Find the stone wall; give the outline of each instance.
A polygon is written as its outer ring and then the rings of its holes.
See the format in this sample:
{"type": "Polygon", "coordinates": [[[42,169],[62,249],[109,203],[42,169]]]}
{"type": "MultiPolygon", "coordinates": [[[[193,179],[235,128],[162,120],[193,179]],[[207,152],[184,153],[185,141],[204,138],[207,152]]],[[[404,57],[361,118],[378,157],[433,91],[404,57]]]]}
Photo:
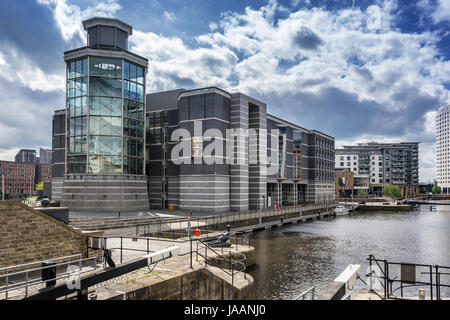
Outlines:
{"type": "Polygon", "coordinates": [[[146,283],[146,280],[137,280],[132,283],[128,283],[114,287],[114,289],[101,288],[97,290],[98,300],[243,300],[254,299],[253,284],[253,278],[247,274],[247,280],[242,283],[232,285],[228,280],[229,275],[222,275],[220,269],[213,267],[209,267],[190,271],[183,272],[177,276],[169,276],[166,278],[161,274],[159,281],[151,283],[146,283]]]}
{"type": "Polygon", "coordinates": [[[0,201],[0,267],[22,264],[81,253],[84,257],[86,253],[87,235],[45,214],[31,208],[17,201],[0,201]]]}

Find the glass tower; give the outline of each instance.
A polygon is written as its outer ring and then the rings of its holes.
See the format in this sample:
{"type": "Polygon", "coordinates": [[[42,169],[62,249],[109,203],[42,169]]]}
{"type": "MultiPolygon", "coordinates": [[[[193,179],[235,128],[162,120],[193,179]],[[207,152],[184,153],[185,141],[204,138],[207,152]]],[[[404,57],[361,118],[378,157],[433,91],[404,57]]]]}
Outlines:
{"type": "MultiPolygon", "coordinates": [[[[132,31],[130,26],[117,19],[103,18],[93,18],[82,22],[88,34],[88,46],[65,52],[67,85],[66,104],[66,129],[67,149],[65,174],[68,181],[78,176],[85,180],[118,180],[118,175],[134,176],[140,176],[145,179],[145,78],[148,60],[127,50],[128,38],[132,31]]],[[[136,189],[135,195],[126,195],[137,200],[141,192],[136,189]]],[[[113,195],[121,196],[124,190],[117,189],[113,195]]],[[[89,207],[95,209],[88,203],[84,203],[89,207]]],[[[131,180],[142,180],[135,177],[131,180]]],[[[104,192],[106,200],[109,196],[104,192]]]]}

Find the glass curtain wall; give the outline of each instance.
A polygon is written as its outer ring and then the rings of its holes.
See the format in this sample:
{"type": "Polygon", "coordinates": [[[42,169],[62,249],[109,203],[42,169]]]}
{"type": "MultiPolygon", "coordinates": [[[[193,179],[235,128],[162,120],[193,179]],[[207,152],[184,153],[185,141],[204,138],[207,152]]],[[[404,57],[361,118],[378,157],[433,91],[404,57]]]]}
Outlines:
{"type": "Polygon", "coordinates": [[[67,85],[67,129],[68,133],[67,138],[67,145],[68,149],[67,156],[67,169],[68,173],[86,173],[87,147],[87,94],[88,58],[73,60],[68,64],[67,85]]]}
{"type": "Polygon", "coordinates": [[[67,173],[120,174],[143,174],[144,156],[144,69],[125,60],[101,57],[89,57],[68,63],[68,103],[68,143],[69,147],[67,173]],[[89,96],[87,90],[88,82],[89,84],[89,96]],[[89,72],[89,82],[87,80],[89,72]]]}

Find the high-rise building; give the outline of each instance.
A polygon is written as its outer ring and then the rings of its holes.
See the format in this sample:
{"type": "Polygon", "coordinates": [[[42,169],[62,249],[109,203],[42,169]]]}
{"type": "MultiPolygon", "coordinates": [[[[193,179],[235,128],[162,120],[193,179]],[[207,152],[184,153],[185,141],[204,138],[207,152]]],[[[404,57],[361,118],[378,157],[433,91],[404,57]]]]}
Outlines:
{"type": "Polygon", "coordinates": [[[439,108],[436,118],[436,140],[437,162],[437,180],[438,184],[441,188],[441,192],[445,194],[450,194],[450,105],[439,108]]]}
{"type": "Polygon", "coordinates": [[[39,164],[51,164],[52,162],[52,151],[51,149],[39,148],[39,164]]]}
{"type": "Polygon", "coordinates": [[[345,146],[341,149],[336,149],[335,160],[336,169],[349,168],[354,174],[354,189],[366,189],[369,193],[381,194],[385,185],[399,185],[402,189],[402,193],[411,195],[418,192],[419,173],[418,154],[419,142],[383,143],[369,142],[371,143],[360,143],[355,146],[345,146]]]}
{"type": "Polygon", "coordinates": [[[32,149],[22,149],[16,154],[15,158],[15,162],[28,163],[35,163],[36,159],[36,150],[32,149]]]}
{"type": "MultiPolygon", "coordinates": [[[[67,67],[67,96],[65,117],[67,125],[66,140],[65,169],[61,204],[80,211],[110,211],[143,210],[148,209],[147,179],[145,173],[145,78],[147,71],[148,60],[128,51],[128,36],[132,34],[132,26],[116,19],[96,17],[83,21],[83,25],[88,34],[87,46],[65,52],[64,57],[67,67]]],[[[55,159],[54,164],[59,163],[60,159],[55,159]]]]}

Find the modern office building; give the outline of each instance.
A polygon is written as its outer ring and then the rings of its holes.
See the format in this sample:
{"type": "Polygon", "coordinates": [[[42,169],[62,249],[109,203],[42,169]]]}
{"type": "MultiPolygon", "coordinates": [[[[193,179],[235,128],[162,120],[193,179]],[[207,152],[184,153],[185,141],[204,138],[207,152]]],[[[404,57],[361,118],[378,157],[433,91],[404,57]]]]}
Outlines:
{"type": "Polygon", "coordinates": [[[22,149],[16,154],[15,158],[15,162],[28,163],[35,163],[36,159],[36,150],[32,149],[22,149]]]}
{"type": "Polygon", "coordinates": [[[341,149],[336,149],[335,159],[336,169],[349,168],[354,174],[354,189],[367,189],[368,193],[381,195],[385,185],[399,185],[403,194],[414,194],[418,193],[418,152],[419,142],[387,143],[380,143],[373,142],[369,143],[361,143],[354,146],[345,146],[341,149]]]}
{"type": "MultiPolygon", "coordinates": [[[[62,129],[63,124],[55,122],[64,121],[66,135],[64,167],[60,156],[55,154],[53,164],[59,168],[55,170],[55,177],[61,176],[60,167],[64,168],[61,204],[75,211],[119,211],[144,210],[148,209],[147,179],[145,173],[145,78],[147,71],[148,60],[128,51],[128,38],[132,33],[132,27],[116,19],[98,17],[83,21],[83,25],[88,35],[87,46],[64,52],[64,57],[67,67],[67,87],[65,117],[62,112],[54,115],[54,126],[62,129]]],[[[62,154],[64,142],[54,142],[62,154]]],[[[54,137],[62,130],[55,130],[54,137]]]]}
{"type": "Polygon", "coordinates": [[[145,78],[148,60],[127,51],[127,38],[132,32],[132,27],[116,19],[94,18],[82,22],[88,33],[88,46],[65,52],[67,67],[67,107],[56,111],[53,117],[53,157],[52,200],[61,200],[61,205],[76,211],[128,211],[152,208],[177,208],[185,210],[215,212],[244,211],[276,205],[280,206],[328,201],[334,198],[334,138],[314,130],[309,130],[268,114],[265,103],[241,93],[231,93],[216,87],[189,90],[181,89],[145,95],[145,78]]]}
{"type": "Polygon", "coordinates": [[[450,194],[450,116],[450,104],[439,109],[436,116],[436,140],[437,162],[437,180],[438,184],[441,188],[441,192],[445,194],[450,194]]]}
{"type": "Polygon", "coordinates": [[[190,90],[179,89],[147,95],[147,148],[148,152],[147,171],[149,178],[149,199],[151,208],[165,208],[172,207],[189,210],[217,212],[244,211],[276,205],[284,206],[310,202],[328,201],[334,198],[334,138],[314,130],[308,130],[284,120],[268,114],[266,104],[242,93],[231,93],[215,87],[190,90]],[[187,143],[188,154],[180,153],[178,149],[183,142],[187,143]],[[190,159],[190,163],[174,163],[180,159],[190,159]],[[182,133],[186,134],[179,143],[182,133]]]}
{"type": "Polygon", "coordinates": [[[35,167],[34,163],[22,162],[0,161],[0,193],[1,191],[1,177],[3,174],[5,193],[12,196],[22,196],[31,195],[34,189],[35,173],[35,167]]]}

